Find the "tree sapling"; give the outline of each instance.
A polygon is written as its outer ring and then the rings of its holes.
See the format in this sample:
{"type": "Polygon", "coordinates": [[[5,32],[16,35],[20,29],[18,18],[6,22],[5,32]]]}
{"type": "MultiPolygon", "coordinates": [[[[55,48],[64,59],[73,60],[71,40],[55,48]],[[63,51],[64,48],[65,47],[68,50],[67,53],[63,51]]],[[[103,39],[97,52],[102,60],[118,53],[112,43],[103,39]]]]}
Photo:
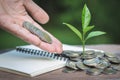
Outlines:
{"type": "Polygon", "coordinates": [[[89,25],[91,19],[91,15],[89,10],[86,4],[85,4],[83,9],[82,12],[82,18],[81,16],[82,20],[82,31],[80,31],[72,25],[67,23],[62,23],[64,24],[72,30],[80,39],[82,43],[83,51],[83,56],[85,52],[85,44],[87,40],[93,37],[101,35],[106,34],[105,32],[101,31],[92,31],[90,33],[90,29],[91,30],[95,27],[94,25],[90,26],[89,25]],[[88,32],[89,32],[89,33],[88,34],[88,32]]]}

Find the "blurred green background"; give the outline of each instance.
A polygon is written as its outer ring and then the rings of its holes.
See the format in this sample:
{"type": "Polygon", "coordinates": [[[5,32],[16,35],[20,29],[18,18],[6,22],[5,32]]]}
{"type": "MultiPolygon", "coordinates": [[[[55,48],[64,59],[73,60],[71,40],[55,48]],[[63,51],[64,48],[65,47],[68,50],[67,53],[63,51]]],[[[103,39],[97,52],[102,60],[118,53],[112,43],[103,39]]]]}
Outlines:
{"type": "MultiPolygon", "coordinates": [[[[79,39],[71,30],[66,27],[61,23],[65,22],[69,23],[75,26],[76,28],[81,29],[81,12],[84,4],[86,3],[90,11],[92,16],[91,25],[95,25],[94,31],[95,30],[99,30],[107,32],[107,34],[105,35],[90,39],[87,43],[88,44],[120,44],[120,32],[119,34],[120,26],[120,0],[34,0],[34,2],[35,2],[40,6],[48,13],[50,17],[50,21],[46,24],[42,25],[43,27],[61,41],[62,43],[71,44],[81,45],[81,43],[79,39]]],[[[27,44],[27,43],[18,38],[14,36],[9,33],[5,32],[4,30],[0,29],[0,49],[14,48],[15,46],[27,44]]]]}

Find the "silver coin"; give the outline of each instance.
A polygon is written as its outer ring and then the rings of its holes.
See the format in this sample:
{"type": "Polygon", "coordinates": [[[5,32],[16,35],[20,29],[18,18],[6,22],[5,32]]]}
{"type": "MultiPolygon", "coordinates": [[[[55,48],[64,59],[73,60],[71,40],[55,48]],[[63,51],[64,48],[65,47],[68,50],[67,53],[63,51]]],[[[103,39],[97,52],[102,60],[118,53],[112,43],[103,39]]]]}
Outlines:
{"type": "Polygon", "coordinates": [[[103,74],[116,74],[118,72],[112,68],[107,68],[103,70],[103,74]]]}
{"type": "Polygon", "coordinates": [[[116,57],[116,55],[112,53],[105,52],[105,55],[108,57],[116,57]]]}
{"type": "Polygon", "coordinates": [[[76,62],[71,61],[67,61],[66,66],[66,67],[70,67],[69,68],[77,70],[78,68],[76,66],[76,62]]]}
{"type": "Polygon", "coordinates": [[[87,50],[87,52],[86,50],[84,54],[89,54],[87,55],[95,54],[95,51],[93,50],[87,50]]]}
{"type": "Polygon", "coordinates": [[[120,64],[112,64],[111,67],[116,70],[119,71],[120,71],[120,64]]]}
{"type": "Polygon", "coordinates": [[[88,66],[94,66],[94,67],[98,65],[100,63],[100,59],[98,58],[94,58],[92,59],[84,60],[83,63],[88,66]]]}
{"type": "Polygon", "coordinates": [[[80,57],[83,59],[89,59],[96,58],[96,55],[95,54],[91,55],[85,54],[80,57]]]}
{"type": "Polygon", "coordinates": [[[111,65],[108,61],[102,60],[100,60],[100,63],[95,66],[97,68],[104,69],[110,66],[111,65]]]}
{"type": "Polygon", "coordinates": [[[88,51],[84,51],[86,52],[82,55],[81,56],[82,59],[91,59],[96,57],[97,55],[96,56],[95,51],[91,50],[86,50],[88,51]]]}
{"type": "Polygon", "coordinates": [[[100,52],[96,51],[95,54],[98,55],[96,56],[100,58],[104,57],[105,54],[104,53],[99,51],[100,52]]]}
{"type": "Polygon", "coordinates": [[[77,67],[82,70],[86,70],[90,68],[89,67],[85,65],[84,65],[82,61],[78,61],[76,64],[77,67]]]}
{"type": "Polygon", "coordinates": [[[67,73],[72,73],[76,71],[75,69],[70,69],[72,68],[65,67],[62,71],[62,72],[67,73]]]}
{"type": "Polygon", "coordinates": [[[120,58],[116,57],[109,57],[107,58],[110,62],[115,63],[120,63],[120,58]]]}
{"type": "Polygon", "coordinates": [[[105,57],[103,57],[98,59],[103,60],[107,62],[111,62],[105,57]]]}
{"type": "Polygon", "coordinates": [[[104,71],[102,69],[92,68],[87,70],[86,69],[86,74],[91,75],[99,75],[104,71]]]}
{"type": "Polygon", "coordinates": [[[79,57],[81,53],[82,52],[77,51],[65,50],[61,53],[64,55],[71,58],[79,57]]]}
{"type": "MultiPolygon", "coordinates": [[[[104,74],[114,74],[118,71],[120,71],[120,58],[116,57],[117,56],[110,54],[112,55],[108,54],[106,56],[104,52],[95,51],[94,53],[94,51],[90,51],[90,54],[89,51],[86,52],[88,53],[81,55],[82,54],[78,55],[75,54],[74,57],[70,57],[68,56],[70,60],[70,61],[65,65],[71,69],[70,72],[73,72],[79,70],[77,69],[81,70],[86,71],[86,74],[91,75],[98,75],[103,73],[104,74]]],[[[69,70],[67,71],[66,69],[66,72],[69,72],[69,70]]]]}
{"type": "Polygon", "coordinates": [[[70,60],[73,61],[77,62],[81,60],[81,57],[74,57],[76,58],[70,57],[70,60]]]}
{"type": "Polygon", "coordinates": [[[50,36],[45,32],[41,30],[31,23],[27,21],[24,21],[23,23],[23,27],[24,27],[32,33],[39,37],[42,41],[46,42],[51,44],[52,42],[52,40],[50,36]]]}

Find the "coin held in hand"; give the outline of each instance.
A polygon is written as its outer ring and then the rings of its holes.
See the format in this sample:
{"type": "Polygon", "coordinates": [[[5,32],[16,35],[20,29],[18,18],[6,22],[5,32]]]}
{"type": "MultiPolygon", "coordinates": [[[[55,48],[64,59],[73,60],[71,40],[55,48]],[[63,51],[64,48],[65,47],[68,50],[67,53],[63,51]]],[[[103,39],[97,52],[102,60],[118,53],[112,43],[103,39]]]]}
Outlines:
{"type": "Polygon", "coordinates": [[[51,44],[52,43],[52,39],[51,38],[45,31],[41,30],[31,23],[27,21],[24,21],[23,23],[23,27],[24,27],[32,33],[38,37],[39,37],[39,39],[47,43],[51,44]]]}

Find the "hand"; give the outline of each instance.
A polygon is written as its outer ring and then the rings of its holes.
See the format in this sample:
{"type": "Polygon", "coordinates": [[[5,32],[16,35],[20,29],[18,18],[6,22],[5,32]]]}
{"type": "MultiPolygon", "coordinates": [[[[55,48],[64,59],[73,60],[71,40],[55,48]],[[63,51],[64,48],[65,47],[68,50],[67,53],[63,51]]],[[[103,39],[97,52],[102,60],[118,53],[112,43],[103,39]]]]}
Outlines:
{"type": "Polygon", "coordinates": [[[31,44],[33,44],[39,47],[40,48],[41,48],[50,52],[54,52],[61,53],[62,51],[62,45],[60,41],[59,41],[49,33],[46,31],[51,37],[53,42],[51,43],[53,44],[49,44],[42,41],[36,36],[28,31],[28,30],[23,27],[22,24],[24,21],[28,21],[32,23],[32,24],[45,31],[42,27],[35,22],[29,15],[30,14],[33,18],[39,22],[39,23],[44,24],[49,21],[49,17],[45,11],[37,5],[31,0],[0,0],[0,24],[1,28],[2,28],[15,35],[27,42],[31,44]]]}

